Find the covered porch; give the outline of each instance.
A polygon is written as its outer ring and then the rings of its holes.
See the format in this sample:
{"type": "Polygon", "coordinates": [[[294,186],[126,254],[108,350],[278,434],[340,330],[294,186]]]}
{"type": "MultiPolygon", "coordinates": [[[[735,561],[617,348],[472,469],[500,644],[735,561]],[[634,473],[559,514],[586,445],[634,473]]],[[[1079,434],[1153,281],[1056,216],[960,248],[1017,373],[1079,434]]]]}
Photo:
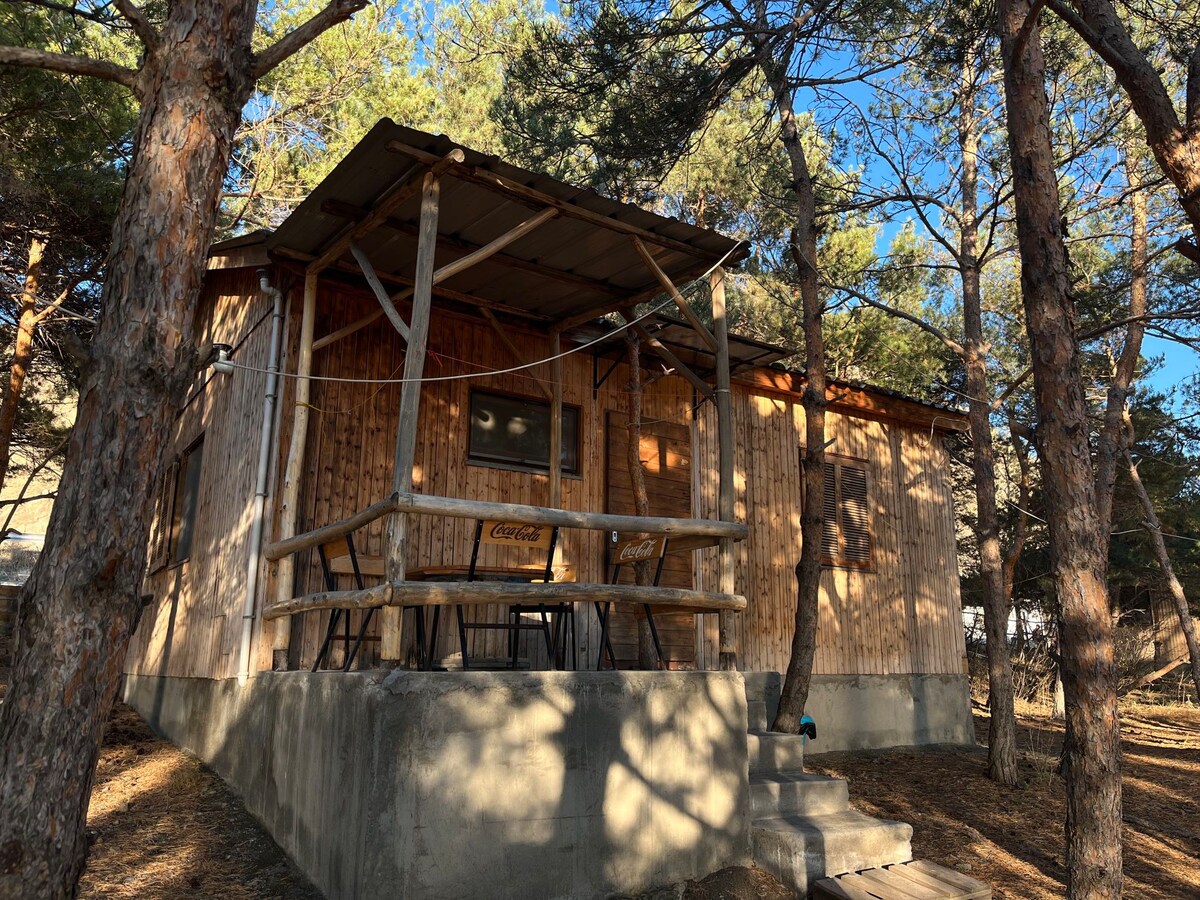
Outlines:
{"type": "MultiPolygon", "coordinates": [[[[712,628],[715,659],[678,660],[680,668],[737,668],[733,618],[748,602],[734,588],[734,545],[749,533],[735,518],[734,439],[730,406],[730,370],[778,359],[785,350],[728,336],[724,271],[746,256],[747,247],[722,236],[613,201],[383,120],[267,241],[271,258],[298,277],[289,315],[272,536],[262,553],[270,565],[261,611],[273,669],[311,666],[331,610],[355,610],[354,631],[372,609],[371,648],[357,663],[393,667],[414,661],[416,623],[440,608],[445,651],[454,609],[473,609],[473,621],[503,623],[510,607],[576,609],[585,627],[570,636],[579,668],[603,665],[601,602],[625,613],[650,607],[679,640],[712,628]],[[650,508],[636,516],[633,486],[621,482],[619,453],[646,451],[620,444],[635,396],[664,477],[650,508]],[[611,547],[636,536],[673,544],[667,575],[611,583],[611,547]],[[551,560],[542,547],[480,546],[481,522],[552,531],[551,560]],[[361,587],[350,566],[321,566],[322,551],[349,536],[355,543],[361,587]],[[701,469],[689,448],[709,440],[717,466],[701,469]],[[487,577],[551,563],[554,577],[487,577]],[[496,421],[522,438],[493,441],[481,429],[496,421]],[[642,360],[632,365],[625,332],[635,333],[642,360]],[[697,415],[703,407],[710,422],[702,435],[697,415]]],[[[499,656],[504,635],[483,636],[480,657],[499,656]]],[[[537,655],[542,666],[567,663],[551,652],[537,655]]]]}

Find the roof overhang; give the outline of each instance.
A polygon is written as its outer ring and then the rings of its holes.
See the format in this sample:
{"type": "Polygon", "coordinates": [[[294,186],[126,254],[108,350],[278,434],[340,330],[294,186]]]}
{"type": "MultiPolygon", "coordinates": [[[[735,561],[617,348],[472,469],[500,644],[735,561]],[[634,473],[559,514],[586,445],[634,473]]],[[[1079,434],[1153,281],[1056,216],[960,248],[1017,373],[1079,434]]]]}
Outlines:
{"type": "Polygon", "coordinates": [[[719,266],[733,267],[750,253],[747,243],[665,217],[518,167],[454,143],[450,139],[417,131],[383,118],[266,240],[267,251],[276,258],[306,263],[337,253],[330,267],[359,271],[349,252],[335,253],[346,235],[371,223],[375,224],[355,241],[382,281],[402,286],[410,282],[416,260],[421,195],[411,185],[436,165],[441,172],[435,267],[440,269],[481,249],[535,216],[552,209],[552,217],[484,259],[438,283],[435,293],[462,302],[551,323],[578,322],[659,293],[663,287],[635,246],[640,240],[664,275],[678,285],[719,266]],[[456,149],[462,161],[447,160],[456,149]],[[390,209],[389,198],[404,197],[390,209]],[[386,206],[387,215],[373,215],[386,206]]]}

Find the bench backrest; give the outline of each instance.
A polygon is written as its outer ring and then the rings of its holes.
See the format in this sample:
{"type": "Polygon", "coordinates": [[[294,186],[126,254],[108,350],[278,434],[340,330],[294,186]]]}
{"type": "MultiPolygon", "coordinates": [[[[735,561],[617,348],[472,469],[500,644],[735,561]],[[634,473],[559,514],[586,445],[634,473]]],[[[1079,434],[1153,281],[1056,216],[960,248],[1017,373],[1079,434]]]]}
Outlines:
{"type": "Polygon", "coordinates": [[[480,535],[480,542],[486,544],[523,547],[549,551],[553,544],[555,529],[550,526],[526,524],[502,520],[483,520],[480,535]]]}
{"type": "Polygon", "coordinates": [[[667,538],[664,534],[655,536],[637,537],[618,542],[613,548],[611,560],[614,565],[626,565],[649,560],[659,559],[665,554],[667,546],[667,538]]]}

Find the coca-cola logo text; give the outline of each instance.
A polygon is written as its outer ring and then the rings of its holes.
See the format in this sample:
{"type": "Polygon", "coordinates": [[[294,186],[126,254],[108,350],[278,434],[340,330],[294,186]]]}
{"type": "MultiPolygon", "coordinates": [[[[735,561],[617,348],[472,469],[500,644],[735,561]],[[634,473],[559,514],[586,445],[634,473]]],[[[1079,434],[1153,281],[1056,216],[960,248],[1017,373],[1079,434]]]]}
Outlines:
{"type": "Polygon", "coordinates": [[[661,543],[659,539],[649,538],[641,541],[630,541],[620,547],[617,556],[617,561],[621,563],[631,562],[654,558],[659,555],[661,543]]]}
{"type": "Polygon", "coordinates": [[[519,523],[498,522],[492,526],[489,533],[492,538],[535,544],[542,542],[543,532],[543,526],[517,524],[519,523]]]}

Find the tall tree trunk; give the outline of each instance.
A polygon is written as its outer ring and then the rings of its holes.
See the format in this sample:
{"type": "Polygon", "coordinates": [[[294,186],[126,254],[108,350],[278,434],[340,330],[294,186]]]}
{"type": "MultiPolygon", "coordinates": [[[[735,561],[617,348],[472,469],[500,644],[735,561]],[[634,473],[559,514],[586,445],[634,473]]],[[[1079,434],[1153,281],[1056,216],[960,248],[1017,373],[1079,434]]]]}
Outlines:
{"type": "Polygon", "coordinates": [[[1016,454],[1019,469],[1018,486],[1019,513],[1014,531],[1012,542],[1005,554],[1003,564],[1003,598],[1006,606],[1012,604],[1014,596],[1015,573],[1028,536],[1028,514],[1031,504],[1031,477],[1028,442],[1026,436],[1018,433],[1028,431],[1009,416],[1009,426],[1012,446],[1016,454]]]}
{"type": "Polygon", "coordinates": [[[1039,427],[1039,446],[1056,589],[1062,613],[1062,676],[1067,708],[1064,751],[1067,785],[1066,846],[1067,894],[1070,899],[1120,897],[1122,882],[1120,750],[1112,635],[1088,434],[1087,414],[1076,337],[1076,312],[1071,287],[1052,144],[1037,0],[1001,0],[998,7],[1018,237],[1022,267],[1021,284],[1030,344],[1039,427]]]}
{"type": "Polygon", "coordinates": [[[41,265],[46,243],[45,237],[35,233],[31,237],[12,361],[7,389],[0,400],[0,490],[6,481],[11,459],[11,446],[21,393],[33,359],[33,341],[37,323],[36,301],[38,297],[41,265]]]}
{"type": "Polygon", "coordinates": [[[799,275],[805,349],[805,387],[802,399],[806,430],[803,473],[804,491],[801,519],[802,552],[796,570],[798,584],[794,631],[778,712],[771,728],[776,731],[798,733],[807,701],[815,656],[819,606],[822,534],[824,529],[826,373],[823,333],[823,303],[820,297],[817,257],[816,199],[810,171],[801,141],[791,93],[785,80],[777,74],[772,86],[780,118],[782,142],[787,153],[792,174],[795,223],[791,235],[791,250],[799,275]]]}
{"type": "Polygon", "coordinates": [[[1195,235],[1195,243],[1180,241],[1175,247],[1195,263],[1200,264],[1200,46],[1194,36],[1185,87],[1185,117],[1181,120],[1175,106],[1175,98],[1152,61],[1137,44],[1109,0],[1071,0],[1069,4],[1054,1],[1051,5],[1110,66],[1116,79],[1125,91],[1146,135],[1147,144],[1161,170],[1179,191],[1181,205],[1195,235]]]}
{"type": "MultiPolygon", "coordinates": [[[[1113,371],[1113,378],[1107,393],[1104,421],[1096,442],[1096,466],[1095,485],[1100,533],[1106,558],[1111,539],[1113,497],[1119,460],[1127,447],[1123,418],[1143,343],[1144,325],[1143,321],[1131,321],[1127,326],[1122,349],[1113,371]]],[[[1131,216],[1131,273],[1129,319],[1135,319],[1146,314],[1148,250],[1147,230],[1148,226],[1147,200],[1140,174],[1136,154],[1127,153],[1125,159],[1131,216]]]]}
{"type": "Polygon", "coordinates": [[[103,293],[103,314],[82,382],[78,413],[44,549],[21,598],[16,629],[14,676],[0,714],[0,898],[72,897],[86,854],[84,823],[100,738],[117,688],[127,645],[139,618],[152,492],[175,408],[196,369],[191,306],[199,293],[234,130],[252,90],[250,42],[256,4],[253,0],[170,4],[160,52],[150,52],[139,77],[141,108],[127,181],[113,230],[112,251],[103,293]]]}
{"type": "MultiPolygon", "coordinates": [[[[1165,585],[1175,607],[1188,649],[1190,669],[1198,700],[1200,700],[1200,644],[1195,623],[1190,614],[1188,602],[1183,587],[1177,577],[1165,544],[1161,525],[1152,502],[1140,477],[1139,471],[1128,449],[1125,450],[1125,457],[1131,480],[1145,516],[1145,527],[1151,539],[1151,543],[1162,573],[1165,585]]],[[[1126,428],[1129,436],[1127,448],[1133,444],[1132,423],[1126,410],[1124,414],[1126,428]]]]}
{"type": "MultiPolygon", "coordinates": [[[[644,471],[640,457],[642,422],[643,392],[640,363],[640,337],[633,328],[627,328],[624,333],[627,352],[627,361],[630,371],[627,386],[628,406],[627,427],[628,433],[626,462],[633,496],[635,515],[644,517],[650,514],[648,496],[644,471]]],[[[657,669],[657,657],[648,620],[640,615],[636,618],[639,667],[645,669],[657,669]]],[[[635,582],[640,585],[649,585],[652,579],[650,562],[638,561],[633,565],[635,582]]],[[[627,310],[622,313],[628,323],[634,321],[636,314],[633,310],[627,310]]]]}
{"type": "Polygon", "coordinates": [[[969,424],[973,448],[972,460],[977,510],[976,535],[979,554],[989,679],[989,714],[988,766],[990,778],[1001,784],[1015,786],[1020,780],[1017,764],[1013,677],[1007,634],[1009,604],[1005,595],[996,494],[995,455],[991,422],[991,389],[987,374],[988,345],[983,333],[978,231],[978,161],[979,129],[974,87],[976,75],[972,57],[969,52],[962,71],[958,129],[962,160],[960,185],[963,203],[958,260],[963,296],[965,382],[969,399],[969,424]]]}

